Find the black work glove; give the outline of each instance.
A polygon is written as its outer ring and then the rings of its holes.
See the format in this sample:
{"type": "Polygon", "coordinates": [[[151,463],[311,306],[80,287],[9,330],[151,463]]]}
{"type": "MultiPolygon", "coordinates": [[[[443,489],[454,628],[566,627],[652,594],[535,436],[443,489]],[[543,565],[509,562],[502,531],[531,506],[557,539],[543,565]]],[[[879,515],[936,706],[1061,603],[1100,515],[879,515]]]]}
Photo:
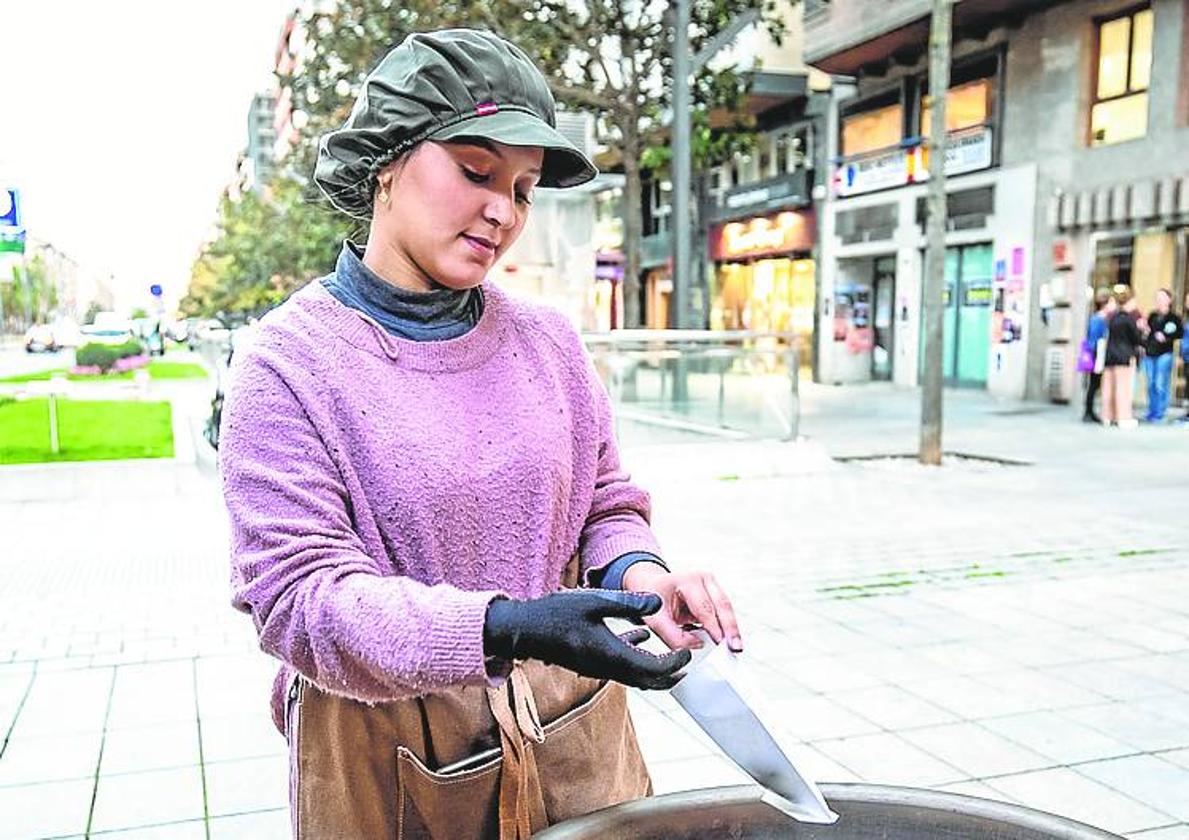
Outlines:
{"type": "Polygon", "coordinates": [[[535,659],[562,667],[588,677],[613,680],[633,687],[649,689],[669,689],[680,680],[675,674],[691,660],[691,653],[685,649],[658,656],[635,646],[650,636],[648,629],[638,628],[618,637],[604,624],[604,618],[640,619],[658,611],[663,603],[657,594],[576,589],[561,591],[527,601],[496,599],[489,604],[484,630],[484,648],[487,655],[510,659],[535,659]]]}

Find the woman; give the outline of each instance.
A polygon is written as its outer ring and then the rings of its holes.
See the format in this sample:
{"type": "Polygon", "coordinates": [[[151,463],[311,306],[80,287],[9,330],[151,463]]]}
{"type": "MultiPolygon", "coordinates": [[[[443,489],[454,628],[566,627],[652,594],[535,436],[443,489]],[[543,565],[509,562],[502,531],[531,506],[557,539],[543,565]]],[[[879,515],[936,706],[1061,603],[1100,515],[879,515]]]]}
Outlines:
{"type": "Polygon", "coordinates": [[[1143,332],[1135,314],[1136,308],[1130,289],[1126,287],[1116,287],[1112,296],[1119,310],[1109,318],[1102,385],[1103,425],[1115,425],[1121,429],[1131,429],[1137,427],[1137,422],[1132,416],[1133,388],[1136,359],[1144,340],[1143,332]]]}
{"type": "Polygon", "coordinates": [[[1088,371],[1088,382],[1084,408],[1083,422],[1094,423],[1102,423],[1101,419],[1094,411],[1095,399],[1100,389],[1103,369],[1100,343],[1105,344],[1108,332],[1108,320],[1116,311],[1116,305],[1109,291],[1104,289],[1095,294],[1093,302],[1095,311],[1089,319],[1084,344],[1094,356],[1095,362],[1092,370],[1088,371]]]}
{"type": "Polygon", "coordinates": [[[525,227],[535,187],[568,187],[590,180],[596,169],[555,128],[554,103],[544,78],[519,49],[486,32],[453,30],[410,36],[370,73],[346,125],[322,139],[314,180],[338,209],[371,223],[365,251],[346,241],[332,275],[307,286],[262,321],[250,350],[237,356],[233,391],[227,395],[220,455],[232,531],[234,604],[254,617],[262,648],[283,662],[273,694],[274,720],[290,740],[293,831],[302,838],[525,837],[542,826],[651,792],[620,684],[653,689],[673,686],[697,643],[691,624],[738,650],[743,647],[729,601],[710,574],[669,572],[649,527],[650,501],[620,466],[607,399],[571,326],[556,312],[508,298],[484,278],[525,227]],[[649,634],[643,627],[616,637],[603,622],[609,616],[644,623],[673,650],[660,657],[636,647],[649,634]]]}

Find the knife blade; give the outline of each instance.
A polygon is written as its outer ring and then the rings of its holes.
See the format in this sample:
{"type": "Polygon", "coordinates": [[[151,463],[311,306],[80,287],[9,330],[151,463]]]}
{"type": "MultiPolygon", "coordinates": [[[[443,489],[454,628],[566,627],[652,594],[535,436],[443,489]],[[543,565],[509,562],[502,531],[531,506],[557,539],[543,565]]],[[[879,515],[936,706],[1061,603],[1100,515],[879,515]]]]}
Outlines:
{"type": "Polygon", "coordinates": [[[772,734],[776,719],[764,708],[763,698],[736,655],[724,644],[714,646],[707,636],[703,636],[706,647],[687,668],[686,675],[669,693],[730,760],[765,789],[762,800],[799,822],[829,824],[838,820],[838,815],[831,810],[816,785],[800,772],[772,734]]]}

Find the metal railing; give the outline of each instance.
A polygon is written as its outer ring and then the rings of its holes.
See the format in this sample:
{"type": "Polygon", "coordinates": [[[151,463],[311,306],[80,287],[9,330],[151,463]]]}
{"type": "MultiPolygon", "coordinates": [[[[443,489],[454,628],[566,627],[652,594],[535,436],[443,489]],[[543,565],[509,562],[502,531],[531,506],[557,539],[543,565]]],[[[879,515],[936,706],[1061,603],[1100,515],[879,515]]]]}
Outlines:
{"type": "Polygon", "coordinates": [[[800,355],[796,334],[737,331],[669,330],[619,330],[607,333],[587,333],[582,337],[613,402],[620,439],[665,441],[713,437],[729,439],[795,439],[798,435],[800,355]]]}

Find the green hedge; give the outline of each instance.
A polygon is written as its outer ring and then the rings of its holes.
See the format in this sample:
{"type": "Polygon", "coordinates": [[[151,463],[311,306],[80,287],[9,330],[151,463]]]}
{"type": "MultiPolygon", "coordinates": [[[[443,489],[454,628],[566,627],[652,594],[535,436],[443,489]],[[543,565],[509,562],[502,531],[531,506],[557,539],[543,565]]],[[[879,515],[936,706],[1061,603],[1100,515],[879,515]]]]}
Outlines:
{"type": "Polygon", "coordinates": [[[144,347],[138,342],[133,339],[119,345],[108,345],[94,342],[86,344],[78,348],[75,355],[75,364],[80,367],[98,367],[102,372],[107,373],[119,359],[141,355],[145,352],[144,347]]]}

